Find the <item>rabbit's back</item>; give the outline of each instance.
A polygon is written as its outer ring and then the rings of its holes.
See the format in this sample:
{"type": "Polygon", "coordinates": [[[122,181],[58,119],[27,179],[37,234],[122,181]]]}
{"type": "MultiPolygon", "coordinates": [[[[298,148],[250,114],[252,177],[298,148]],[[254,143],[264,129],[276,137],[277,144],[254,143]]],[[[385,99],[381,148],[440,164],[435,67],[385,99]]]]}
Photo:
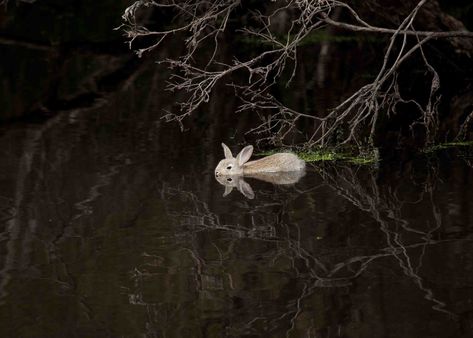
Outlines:
{"type": "Polygon", "coordinates": [[[292,153],[278,153],[257,160],[248,162],[243,165],[243,174],[249,174],[265,172],[285,172],[298,171],[304,169],[305,165],[305,162],[292,153]]]}

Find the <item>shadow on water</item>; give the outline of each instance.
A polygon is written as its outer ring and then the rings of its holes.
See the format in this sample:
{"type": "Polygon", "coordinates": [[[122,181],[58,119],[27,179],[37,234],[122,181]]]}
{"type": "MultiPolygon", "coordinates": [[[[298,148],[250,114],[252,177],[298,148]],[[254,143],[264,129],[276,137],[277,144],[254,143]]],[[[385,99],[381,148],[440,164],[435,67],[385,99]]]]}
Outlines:
{"type": "MultiPolygon", "coordinates": [[[[223,189],[212,173],[220,158],[220,135],[190,131],[183,133],[158,119],[160,109],[170,109],[172,101],[152,90],[143,90],[161,82],[160,71],[151,66],[131,84],[99,106],[66,111],[41,124],[15,124],[1,129],[1,242],[0,325],[3,336],[163,336],[382,337],[466,337],[472,335],[472,192],[468,188],[473,177],[472,150],[401,163],[381,163],[381,168],[340,164],[310,165],[304,177],[282,186],[248,177],[254,199],[235,193],[222,197],[223,189]]],[[[225,105],[216,98],[215,107],[225,105]]]]}

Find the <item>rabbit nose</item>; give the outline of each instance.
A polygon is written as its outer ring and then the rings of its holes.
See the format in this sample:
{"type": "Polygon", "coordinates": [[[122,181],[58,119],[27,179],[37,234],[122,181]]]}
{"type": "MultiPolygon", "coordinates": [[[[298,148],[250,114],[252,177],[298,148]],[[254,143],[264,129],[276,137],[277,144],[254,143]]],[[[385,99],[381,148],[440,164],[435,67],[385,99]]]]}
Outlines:
{"type": "Polygon", "coordinates": [[[217,177],[220,175],[219,171],[216,171],[215,173],[215,177],[216,175],[217,177]]]}

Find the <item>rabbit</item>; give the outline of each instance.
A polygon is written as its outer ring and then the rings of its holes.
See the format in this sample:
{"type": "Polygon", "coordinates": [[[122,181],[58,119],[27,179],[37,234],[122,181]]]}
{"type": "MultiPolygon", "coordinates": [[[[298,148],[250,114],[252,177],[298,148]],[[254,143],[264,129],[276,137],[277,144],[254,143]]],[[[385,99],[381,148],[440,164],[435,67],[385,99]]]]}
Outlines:
{"type": "Polygon", "coordinates": [[[225,176],[219,175],[221,176],[216,176],[216,180],[222,185],[225,186],[225,191],[222,197],[225,197],[230,194],[233,190],[235,188],[244,195],[247,199],[254,199],[255,195],[253,190],[251,186],[246,182],[244,180],[242,176],[225,176]]]}
{"type": "Polygon", "coordinates": [[[292,153],[278,153],[253,161],[248,162],[253,152],[253,146],[250,145],[243,148],[235,158],[228,147],[222,142],[223,151],[224,149],[225,159],[220,161],[215,170],[215,176],[249,175],[261,173],[291,172],[304,170],[305,166],[305,162],[296,155],[292,153]]]}
{"type": "Polygon", "coordinates": [[[290,171],[282,172],[284,171],[276,172],[262,172],[250,174],[246,175],[246,177],[252,178],[270,183],[277,185],[291,185],[297,183],[305,174],[305,170],[300,170],[296,171],[290,171]]]}
{"type": "MultiPolygon", "coordinates": [[[[291,185],[296,183],[305,175],[305,171],[299,170],[300,171],[284,172],[265,172],[252,174],[247,176],[254,179],[260,180],[278,185],[291,185]]],[[[247,183],[242,175],[229,175],[227,176],[222,175],[216,176],[216,180],[225,187],[225,191],[222,197],[225,197],[230,194],[233,190],[235,188],[244,195],[247,199],[254,199],[255,194],[250,184],[247,183]]]]}

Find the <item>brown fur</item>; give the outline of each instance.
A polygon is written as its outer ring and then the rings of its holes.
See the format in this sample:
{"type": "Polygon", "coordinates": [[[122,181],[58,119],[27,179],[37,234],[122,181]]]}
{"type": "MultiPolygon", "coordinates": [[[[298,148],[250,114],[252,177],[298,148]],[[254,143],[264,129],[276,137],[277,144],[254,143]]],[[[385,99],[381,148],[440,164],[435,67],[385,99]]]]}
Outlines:
{"type": "Polygon", "coordinates": [[[290,153],[278,153],[260,159],[248,162],[243,165],[243,174],[248,175],[257,173],[268,172],[285,172],[298,171],[304,168],[305,163],[294,154],[290,153]]]}
{"type": "Polygon", "coordinates": [[[236,157],[233,156],[230,150],[226,145],[222,143],[223,151],[224,149],[225,158],[221,160],[215,169],[215,175],[218,176],[245,175],[250,175],[258,173],[268,173],[302,171],[305,167],[305,162],[297,157],[297,155],[290,153],[279,153],[272,155],[253,161],[249,161],[253,151],[253,147],[251,145],[244,147],[236,157]]]}

